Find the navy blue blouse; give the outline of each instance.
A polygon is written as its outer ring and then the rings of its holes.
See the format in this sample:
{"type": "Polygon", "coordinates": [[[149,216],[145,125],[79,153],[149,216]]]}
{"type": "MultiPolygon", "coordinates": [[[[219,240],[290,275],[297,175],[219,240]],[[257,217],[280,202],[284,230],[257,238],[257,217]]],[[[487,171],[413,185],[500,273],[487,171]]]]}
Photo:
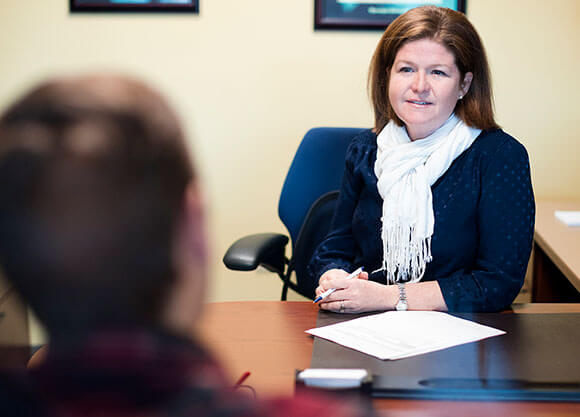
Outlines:
{"type": "MultiPolygon", "coordinates": [[[[449,311],[498,311],[506,308],[512,303],[522,286],[531,250],[534,229],[535,209],[528,155],[523,145],[500,129],[483,131],[470,147],[462,153],[432,187],[435,222],[431,245],[433,260],[428,264],[422,281],[437,280],[449,311]]],[[[377,190],[377,179],[374,173],[377,146],[375,134],[368,130],[354,138],[347,151],[344,176],[337,207],[329,234],[316,250],[307,269],[316,282],[326,270],[338,268],[350,271],[362,265],[369,273],[380,268],[382,261],[381,220],[382,200],[377,190]]],[[[383,271],[370,274],[370,280],[387,283],[383,271]]]]}

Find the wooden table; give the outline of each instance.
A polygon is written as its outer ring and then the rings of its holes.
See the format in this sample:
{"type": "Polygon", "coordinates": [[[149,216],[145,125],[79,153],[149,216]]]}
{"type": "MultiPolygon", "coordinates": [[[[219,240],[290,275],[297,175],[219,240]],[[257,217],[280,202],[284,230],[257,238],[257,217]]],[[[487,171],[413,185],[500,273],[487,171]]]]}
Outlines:
{"type": "Polygon", "coordinates": [[[554,214],[554,210],[580,210],[580,202],[563,202],[537,201],[536,206],[536,217],[534,243],[533,263],[532,302],[580,302],[580,227],[568,227],[557,219],[554,214]]]}
{"type": "MultiPolygon", "coordinates": [[[[294,370],[309,367],[314,338],[305,334],[304,330],[315,327],[318,308],[310,302],[265,302],[229,302],[208,304],[199,330],[203,339],[225,367],[233,382],[245,371],[250,371],[251,375],[246,383],[254,387],[259,396],[277,394],[292,395],[294,388],[294,370]]],[[[506,416],[547,417],[580,416],[580,403],[437,401],[378,399],[373,401],[377,410],[385,410],[388,416],[396,417],[435,416],[439,417],[467,416],[471,417],[506,416]]],[[[516,314],[580,312],[580,304],[542,304],[515,305],[513,309],[516,314]]]]}

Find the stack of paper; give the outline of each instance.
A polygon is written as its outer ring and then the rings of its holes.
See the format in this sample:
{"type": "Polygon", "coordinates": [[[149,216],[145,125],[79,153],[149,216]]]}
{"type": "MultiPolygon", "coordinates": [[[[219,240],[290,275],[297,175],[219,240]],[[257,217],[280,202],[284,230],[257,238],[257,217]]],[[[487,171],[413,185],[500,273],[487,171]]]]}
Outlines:
{"type": "Polygon", "coordinates": [[[388,312],[364,317],[305,331],[308,333],[365,353],[383,360],[390,359],[398,359],[430,352],[503,334],[506,332],[444,313],[429,311],[390,311],[388,312]]]}
{"type": "Polygon", "coordinates": [[[580,211],[555,211],[555,217],[562,222],[568,226],[580,226],[580,211]]]}

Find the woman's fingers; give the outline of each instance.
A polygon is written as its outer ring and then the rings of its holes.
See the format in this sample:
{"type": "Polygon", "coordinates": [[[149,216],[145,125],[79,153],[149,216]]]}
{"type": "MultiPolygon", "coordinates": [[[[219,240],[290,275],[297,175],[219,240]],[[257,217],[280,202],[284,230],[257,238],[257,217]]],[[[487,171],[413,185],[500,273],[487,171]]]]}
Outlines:
{"type": "Polygon", "coordinates": [[[339,269],[332,269],[327,271],[320,277],[319,281],[319,285],[317,289],[321,289],[321,293],[328,289],[332,288],[336,288],[336,280],[343,278],[349,275],[346,271],[339,269]]]}
{"type": "Polygon", "coordinates": [[[368,280],[369,278],[369,273],[364,271],[360,273],[357,278],[359,279],[368,280]]]}
{"type": "Polygon", "coordinates": [[[352,287],[358,288],[357,280],[368,281],[369,276],[367,272],[363,272],[357,276],[357,279],[348,280],[344,279],[349,275],[346,271],[338,269],[333,269],[324,273],[319,280],[319,285],[315,291],[316,296],[320,296],[326,291],[332,288],[336,290],[319,302],[320,308],[330,311],[339,312],[354,312],[349,310],[349,303],[357,306],[358,302],[356,295],[359,291],[352,291],[352,287]]]}
{"type": "Polygon", "coordinates": [[[336,300],[338,301],[333,301],[329,302],[321,303],[320,308],[329,311],[331,311],[339,313],[343,313],[347,312],[347,308],[348,302],[345,300],[336,300]]]}
{"type": "Polygon", "coordinates": [[[335,291],[320,302],[320,308],[330,311],[345,313],[358,313],[366,311],[375,311],[388,308],[386,304],[390,299],[386,293],[387,286],[368,280],[368,277],[364,278],[348,280],[346,288],[335,291]]]}

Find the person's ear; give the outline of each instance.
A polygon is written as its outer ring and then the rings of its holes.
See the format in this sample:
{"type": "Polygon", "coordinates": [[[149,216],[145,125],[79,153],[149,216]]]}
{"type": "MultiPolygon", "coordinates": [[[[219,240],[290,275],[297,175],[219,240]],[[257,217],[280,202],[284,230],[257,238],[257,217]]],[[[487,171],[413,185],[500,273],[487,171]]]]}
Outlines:
{"type": "Polygon", "coordinates": [[[187,186],[184,197],[184,220],[183,224],[186,233],[189,249],[195,258],[204,265],[207,263],[208,255],[208,247],[205,218],[205,200],[204,195],[197,181],[193,180],[187,186]]]}
{"type": "Polygon", "coordinates": [[[165,301],[165,305],[162,315],[162,322],[171,329],[187,336],[200,315],[204,304],[208,277],[208,245],[205,220],[205,200],[198,184],[193,180],[187,187],[184,193],[182,211],[179,221],[176,226],[174,245],[174,254],[175,280],[165,301]]]}
{"type": "Polygon", "coordinates": [[[472,82],[473,78],[473,73],[468,71],[465,75],[463,80],[460,85],[459,92],[459,99],[463,98],[467,93],[468,92],[472,82]]]}

